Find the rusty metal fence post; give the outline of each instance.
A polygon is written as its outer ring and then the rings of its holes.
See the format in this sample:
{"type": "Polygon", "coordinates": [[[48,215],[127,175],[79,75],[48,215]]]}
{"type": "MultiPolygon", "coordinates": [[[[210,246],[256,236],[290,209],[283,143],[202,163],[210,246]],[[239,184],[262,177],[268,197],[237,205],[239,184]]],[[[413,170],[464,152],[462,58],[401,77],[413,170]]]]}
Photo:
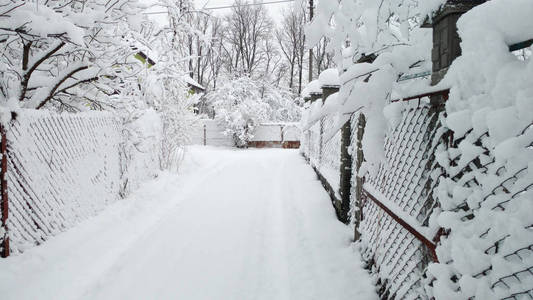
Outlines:
{"type": "Polygon", "coordinates": [[[0,249],[1,247],[0,257],[7,257],[10,253],[8,229],[7,225],[9,202],[8,203],[7,182],[7,141],[6,132],[4,126],[0,126],[1,142],[0,149],[2,157],[1,158],[0,186],[1,196],[0,206],[1,216],[1,229],[2,236],[0,236],[0,249]]]}

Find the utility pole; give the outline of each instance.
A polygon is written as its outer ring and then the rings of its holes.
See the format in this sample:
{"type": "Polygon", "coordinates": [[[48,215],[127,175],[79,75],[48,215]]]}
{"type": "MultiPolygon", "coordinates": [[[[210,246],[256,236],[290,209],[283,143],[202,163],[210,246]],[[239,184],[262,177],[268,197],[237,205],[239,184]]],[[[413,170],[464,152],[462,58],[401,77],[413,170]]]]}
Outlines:
{"type": "MultiPolygon", "coordinates": [[[[309,82],[311,82],[313,77],[312,75],[313,73],[313,51],[311,47],[309,50],[309,71],[308,78],[309,82]]],[[[313,18],[313,11],[314,7],[313,0],[309,0],[310,17],[309,20],[311,22],[313,18]]]]}

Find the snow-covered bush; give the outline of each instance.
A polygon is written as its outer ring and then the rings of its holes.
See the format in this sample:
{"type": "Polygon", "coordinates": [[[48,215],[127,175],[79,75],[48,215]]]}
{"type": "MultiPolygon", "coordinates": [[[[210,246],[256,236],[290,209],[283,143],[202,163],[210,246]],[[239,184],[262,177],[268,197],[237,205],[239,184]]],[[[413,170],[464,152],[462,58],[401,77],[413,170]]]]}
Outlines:
{"type": "Polygon", "coordinates": [[[198,119],[193,110],[194,105],[198,103],[199,95],[191,94],[186,78],[188,74],[185,62],[182,44],[193,35],[201,39],[208,39],[188,23],[188,12],[181,7],[187,3],[165,0],[157,0],[156,4],[167,9],[169,14],[169,24],[164,26],[149,22],[145,22],[138,35],[143,44],[153,57],[155,65],[145,68],[137,81],[141,91],[139,97],[143,103],[155,109],[161,118],[162,130],[160,136],[159,145],[160,169],[176,170],[183,153],[183,146],[189,141],[191,132],[198,119]]]}
{"type": "Polygon", "coordinates": [[[178,166],[183,154],[183,146],[189,142],[192,129],[197,125],[199,118],[193,111],[194,105],[198,102],[199,96],[190,94],[185,82],[176,74],[173,76],[157,77],[162,83],[163,92],[156,107],[160,114],[163,126],[162,130],[160,160],[161,168],[168,170],[177,170],[178,166]]]}
{"type": "Polygon", "coordinates": [[[213,106],[215,110],[215,117],[221,126],[225,127],[225,134],[232,136],[236,145],[240,147],[246,146],[248,141],[252,138],[254,129],[259,123],[269,121],[293,121],[299,118],[300,112],[299,106],[291,99],[289,94],[281,91],[264,83],[255,81],[246,75],[227,82],[206,96],[208,100],[213,106]]]}
{"type": "Polygon", "coordinates": [[[121,146],[121,152],[122,158],[121,162],[122,184],[120,193],[122,197],[126,196],[132,191],[136,190],[142,182],[155,177],[159,172],[162,159],[160,155],[162,149],[161,140],[162,142],[163,124],[161,116],[154,109],[147,109],[143,111],[140,111],[123,125],[123,140],[121,146]]]}

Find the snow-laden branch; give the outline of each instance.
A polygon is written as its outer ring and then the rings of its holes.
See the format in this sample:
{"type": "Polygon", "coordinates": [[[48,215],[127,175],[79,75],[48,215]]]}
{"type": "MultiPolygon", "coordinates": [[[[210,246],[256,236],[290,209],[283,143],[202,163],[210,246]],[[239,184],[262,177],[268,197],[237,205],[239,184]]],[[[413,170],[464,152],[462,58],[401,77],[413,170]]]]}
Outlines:
{"type": "Polygon", "coordinates": [[[50,88],[45,89],[46,93],[44,99],[40,100],[40,93],[34,95],[30,101],[29,105],[33,106],[33,103],[37,104],[34,109],[40,109],[52,99],[56,94],[56,92],[64,82],[70,78],[75,74],[90,67],[86,65],[79,65],[77,66],[75,65],[63,71],[60,75],[56,77],[55,81],[50,88]]]}
{"type": "Polygon", "coordinates": [[[24,45],[23,62],[23,78],[21,82],[21,90],[19,98],[19,101],[24,101],[26,97],[26,93],[28,89],[28,84],[33,73],[45,60],[49,58],[62,48],[66,43],[61,41],[56,43],[55,45],[51,45],[47,50],[42,52],[40,56],[33,58],[31,63],[29,63],[29,69],[28,64],[30,52],[31,42],[24,45]]]}

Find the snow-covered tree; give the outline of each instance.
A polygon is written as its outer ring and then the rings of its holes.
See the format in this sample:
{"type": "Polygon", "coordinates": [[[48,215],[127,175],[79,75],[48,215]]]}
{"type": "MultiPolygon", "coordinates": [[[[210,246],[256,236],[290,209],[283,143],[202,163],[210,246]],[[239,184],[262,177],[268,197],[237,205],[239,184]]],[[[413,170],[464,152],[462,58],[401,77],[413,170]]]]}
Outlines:
{"type": "Polygon", "coordinates": [[[259,92],[259,88],[253,80],[246,76],[227,82],[211,93],[206,96],[214,107],[217,121],[224,126],[226,135],[231,135],[236,145],[241,147],[246,146],[247,142],[253,137],[253,129],[260,122],[268,120],[269,112],[270,111],[267,103],[262,101],[259,92]]]}
{"type": "Polygon", "coordinates": [[[232,80],[229,80],[214,91],[210,93],[206,96],[208,102],[213,105],[218,122],[225,128],[225,134],[232,136],[236,145],[241,147],[246,145],[249,140],[253,137],[254,128],[261,122],[275,121],[295,121],[299,119],[300,115],[300,109],[296,102],[292,99],[288,91],[283,92],[263,82],[257,81],[247,76],[243,76],[232,80]]]}
{"type": "Polygon", "coordinates": [[[123,57],[131,55],[130,41],[125,36],[129,34],[131,26],[139,26],[138,12],[140,8],[136,0],[117,1],[113,2],[97,0],[76,0],[72,1],[56,0],[54,1],[3,1],[0,23],[0,41],[3,45],[0,55],[2,66],[0,77],[1,103],[5,106],[41,109],[47,107],[63,110],[80,110],[86,108],[101,108],[103,101],[99,96],[117,94],[117,87],[123,76],[116,74],[126,67],[123,57]]]}

